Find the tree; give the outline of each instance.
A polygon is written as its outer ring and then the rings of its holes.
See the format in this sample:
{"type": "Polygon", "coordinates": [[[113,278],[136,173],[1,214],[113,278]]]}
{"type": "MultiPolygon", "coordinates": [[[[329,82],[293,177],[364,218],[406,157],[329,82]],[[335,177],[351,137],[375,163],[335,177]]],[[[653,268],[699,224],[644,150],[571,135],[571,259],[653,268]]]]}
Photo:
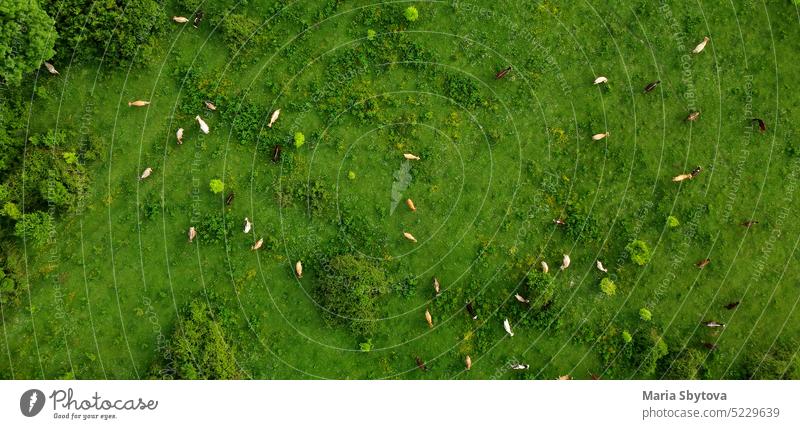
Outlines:
{"type": "Polygon", "coordinates": [[[366,258],[349,255],[338,255],[329,259],[323,264],[316,292],[320,305],[325,309],[324,316],[329,322],[349,327],[355,334],[368,338],[373,328],[372,321],[376,316],[376,298],[389,291],[389,284],[382,269],[366,258]]]}
{"type": "Polygon", "coordinates": [[[57,34],[54,28],[54,22],[40,6],[37,1],[23,0],[5,0],[0,3],[0,75],[9,85],[16,86],[21,82],[23,74],[30,72],[41,66],[42,62],[51,58],[56,53],[53,49],[57,34]]]}
{"type": "Polygon", "coordinates": [[[97,1],[93,0],[41,0],[42,7],[57,20],[56,25],[60,36],[56,41],[56,48],[59,58],[65,61],[72,58],[93,60],[102,59],[104,65],[124,65],[135,59],[146,60],[150,49],[159,36],[161,28],[167,23],[163,8],[156,0],[97,1]]]}
{"type": "Polygon", "coordinates": [[[168,378],[198,380],[217,379],[243,379],[243,374],[237,365],[234,353],[225,336],[222,324],[215,320],[212,310],[206,302],[198,299],[191,302],[185,310],[179,321],[175,331],[164,351],[165,368],[155,371],[158,377],[168,378]]]}
{"type": "Polygon", "coordinates": [[[301,132],[296,132],[294,136],[294,143],[296,148],[300,148],[304,144],[305,140],[304,134],[301,132]]]}
{"type": "Polygon", "coordinates": [[[42,246],[49,241],[49,235],[52,228],[53,222],[52,216],[46,212],[38,211],[36,212],[23,214],[21,218],[15,225],[15,234],[19,237],[31,242],[36,246],[42,246]]]}
{"type": "Polygon", "coordinates": [[[224,182],[221,181],[223,180],[217,179],[212,179],[209,184],[210,188],[210,189],[213,193],[218,194],[224,191],[224,182]]]}
{"type": "Polygon", "coordinates": [[[600,290],[608,296],[613,296],[616,292],[616,285],[610,278],[606,277],[601,280],[600,285],[600,290]]]}
{"type": "Polygon", "coordinates": [[[680,223],[678,219],[674,216],[668,216],[667,219],[667,224],[670,228],[674,228],[680,225],[680,223]]]}
{"type": "Polygon", "coordinates": [[[641,308],[639,311],[639,315],[642,321],[649,321],[652,319],[652,315],[651,311],[646,308],[641,308]]]}
{"type": "Polygon", "coordinates": [[[629,254],[632,261],[636,264],[641,266],[646,265],[650,261],[651,257],[651,252],[648,246],[644,241],[640,240],[634,240],[625,247],[625,249],[629,254]]]}
{"type": "Polygon", "coordinates": [[[417,9],[413,6],[410,6],[405,9],[404,14],[405,18],[410,22],[416,21],[419,17],[419,13],[417,9]]]}

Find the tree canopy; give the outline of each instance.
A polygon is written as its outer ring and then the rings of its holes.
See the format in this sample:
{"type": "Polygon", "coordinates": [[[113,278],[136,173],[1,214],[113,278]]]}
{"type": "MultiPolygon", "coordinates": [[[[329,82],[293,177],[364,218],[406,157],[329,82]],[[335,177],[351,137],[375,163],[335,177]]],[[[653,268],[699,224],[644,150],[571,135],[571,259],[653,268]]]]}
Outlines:
{"type": "Polygon", "coordinates": [[[53,48],[57,34],[54,27],[54,22],[40,6],[37,1],[23,0],[4,0],[0,5],[0,76],[9,84],[15,86],[20,83],[24,74],[36,69],[45,61],[51,58],[55,53],[53,48]]]}

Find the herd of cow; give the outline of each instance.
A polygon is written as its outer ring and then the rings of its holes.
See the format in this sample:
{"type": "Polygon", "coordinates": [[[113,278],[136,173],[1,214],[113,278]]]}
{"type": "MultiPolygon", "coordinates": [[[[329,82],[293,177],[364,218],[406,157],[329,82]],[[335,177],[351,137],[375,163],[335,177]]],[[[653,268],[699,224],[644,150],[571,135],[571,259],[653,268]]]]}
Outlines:
{"type": "MultiPolygon", "coordinates": [[[[699,166],[688,173],[680,174],[672,178],[673,183],[696,178],[703,169],[699,166]]],[[[198,114],[195,119],[202,133],[209,134],[211,128],[198,114]]],[[[710,39],[706,37],[693,49],[692,54],[699,54],[704,50],[710,39]]],[[[198,232],[194,225],[188,228],[188,240],[191,244],[197,238],[198,232]]],[[[129,107],[145,107],[150,105],[150,101],[136,100],[128,102],[129,107]]],[[[473,302],[467,302],[465,308],[472,319],[476,320],[478,316],[473,306],[473,302]]],[[[610,131],[592,134],[592,141],[599,141],[610,137],[610,131]]],[[[267,125],[270,129],[278,119],[281,112],[278,108],[273,112],[267,125]]],[[[511,324],[506,317],[503,321],[504,330],[510,338],[514,336],[511,324]]],[[[251,233],[253,225],[249,218],[244,217],[243,232],[247,234],[251,233]]],[[[566,270],[571,264],[570,256],[565,254],[562,258],[560,270],[566,270]]],[[[726,324],[711,320],[702,323],[709,328],[722,328],[726,324]]],[[[303,270],[302,262],[298,260],[295,264],[294,269],[297,278],[302,278],[303,270]]],[[[648,93],[654,90],[662,81],[657,80],[646,85],[643,92],[648,93]]],[[[685,119],[690,123],[699,119],[700,111],[691,111],[685,119]]],[[[756,123],[761,133],[767,131],[763,119],[753,118],[752,122],[756,123]]],[[[427,308],[424,315],[429,328],[433,328],[434,324],[431,312],[427,308]]],[[[502,79],[513,70],[510,66],[496,73],[495,78],[502,79]]],[[[255,252],[263,247],[264,239],[259,237],[250,248],[255,252]]],[[[153,172],[152,167],[146,167],[140,175],[139,180],[147,179],[153,172]]],[[[592,83],[596,85],[608,84],[609,78],[599,75],[592,83]]],[[[198,12],[191,21],[196,28],[203,19],[203,12],[198,12]]],[[[417,239],[411,232],[403,231],[402,236],[410,242],[417,243],[417,239]]],[[[177,144],[182,144],[185,130],[180,127],[176,132],[177,144]]],[[[403,153],[404,159],[411,161],[421,161],[420,157],[411,153],[403,153]]],[[[51,63],[44,61],[44,66],[51,74],[58,75],[59,73],[51,63]]],[[[433,281],[436,297],[441,294],[441,285],[438,279],[434,277],[433,281]]],[[[516,363],[509,368],[516,370],[525,370],[529,368],[528,364],[516,363]]],[[[412,199],[408,198],[405,204],[413,213],[418,209],[412,199]]],[[[416,365],[423,370],[429,369],[420,357],[415,356],[416,365]]],[[[281,148],[278,144],[274,150],[273,161],[277,162],[280,158],[281,148]]],[[[472,366],[472,358],[467,354],[464,359],[466,370],[470,370],[472,366]]],[[[176,15],[172,20],[177,23],[188,23],[190,19],[176,15]]],[[[710,259],[706,258],[698,262],[696,266],[701,269],[710,264],[710,259]]],[[[530,301],[519,294],[515,294],[516,300],[525,305],[529,305],[530,301]]],[[[217,110],[216,105],[206,99],[204,106],[211,111],[217,110]]],[[[595,266],[602,272],[609,272],[598,259],[595,266]]],[[[756,224],[756,220],[747,220],[741,224],[748,228],[756,224]]],[[[541,270],[545,273],[550,272],[546,261],[541,261],[541,270]]],[[[566,221],[561,219],[553,219],[556,226],[566,226],[566,221]]],[[[729,310],[736,308],[739,304],[738,300],[725,306],[729,310]]],[[[705,342],[706,347],[713,350],[717,345],[705,342]]],[[[232,192],[225,201],[229,205],[234,196],[232,192]]],[[[559,377],[559,379],[572,379],[569,375],[559,377]]]]}

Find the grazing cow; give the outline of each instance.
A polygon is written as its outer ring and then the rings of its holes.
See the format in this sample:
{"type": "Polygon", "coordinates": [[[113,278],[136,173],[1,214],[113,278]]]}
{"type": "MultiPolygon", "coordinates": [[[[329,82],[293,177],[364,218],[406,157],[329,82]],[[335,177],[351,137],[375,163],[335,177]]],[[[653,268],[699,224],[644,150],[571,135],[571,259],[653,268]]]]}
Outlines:
{"type": "Polygon", "coordinates": [[[232,203],[235,197],[235,193],[234,192],[230,192],[226,198],[225,202],[226,206],[230,206],[232,203]]]}
{"type": "Polygon", "coordinates": [[[569,256],[570,255],[563,254],[562,264],[560,268],[562,271],[566,269],[570,266],[571,260],[569,256]]]}
{"type": "Polygon", "coordinates": [[[204,16],[204,12],[202,11],[197,11],[194,17],[193,24],[194,28],[198,28],[201,23],[204,16]]]}
{"type": "Polygon", "coordinates": [[[703,345],[706,349],[713,351],[713,350],[717,349],[717,345],[708,342],[704,342],[703,345]]]}
{"type": "Polygon", "coordinates": [[[566,226],[566,222],[563,219],[559,218],[555,218],[557,219],[553,219],[553,223],[558,226],[566,226]]]}
{"type": "Polygon", "coordinates": [[[413,201],[410,198],[406,200],[406,204],[411,211],[414,212],[417,210],[413,201]]]}
{"type": "Polygon", "coordinates": [[[692,179],[694,177],[690,174],[680,174],[680,175],[673,177],[672,181],[675,182],[680,182],[688,179],[692,179]]]}
{"type": "Polygon", "coordinates": [[[648,84],[644,89],[643,93],[648,93],[655,89],[661,82],[662,81],[658,80],[648,84]]]}
{"type": "Polygon", "coordinates": [[[179,23],[185,23],[189,22],[189,19],[185,17],[181,16],[173,16],[172,19],[174,22],[179,23]]]}
{"type": "Polygon", "coordinates": [[[189,243],[192,243],[195,238],[197,234],[195,227],[194,228],[193,226],[189,228],[188,233],[188,239],[189,243]]]}
{"type": "Polygon", "coordinates": [[[407,232],[403,232],[403,235],[406,239],[415,243],[417,242],[417,240],[412,234],[407,232]]]}
{"type": "Polygon", "coordinates": [[[295,265],[295,273],[298,279],[302,278],[303,276],[303,269],[302,262],[299,260],[298,260],[295,265]]]}
{"type": "Polygon", "coordinates": [[[702,323],[707,327],[715,328],[720,327],[724,327],[725,325],[726,324],[722,323],[711,320],[712,321],[707,321],[702,323]]]}
{"type": "Polygon", "coordinates": [[[217,109],[217,107],[211,101],[205,100],[204,103],[205,107],[212,111],[216,111],[217,109]]]}
{"type": "Polygon", "coordinates": [[[752,118],[751,121],[756,122],[758,122],[757,123],[759,127],[759,131],[762,133],[766,132],[766,125],[764,121],[762,119],[758,118],[752,118]]]}
{"type": "Polygon", "coordinates": [[[602,133],[594,134],[592,137],[593,142],[594,141],[598,141],[603,139],[609,136],[610,134],[610,132],[606,132],[602,133]]]}
{"type": "Polygon", "coordinates": [[[530,300],[525,298],[519,294],[515,294],[515,297],[518,302],[525,304],[529,304],[530,302],[530,300]]]}
{"type": "Polygon", "coordinates": [[[251,246],[251,250],[255,250],[253,251],[260,249],[263,245],[264,240],[265,239],[261,238],[259,240],[254,243],[255,244],[251,246]]]}
{"type": "Polygon", "coordinates": [[[277,146],[276,144],[273,150],[273,154],[272,161],[276,163],[280,161],[281,157],[282,150],[282,146],[278,144],[277,146]]]}
{"type": "Polygon", "coordinates": [[[544,261],[541,261],[541,264],[542,272],[546,274],[549,272],[549,268],[548,264],[544,261]]]}
{"type": "Polygon", "coordinates": [[[572,379],[571,375],[567,374],[568,375],[563,375],[558,377],[557,380],[563,380],[561,381],[568,380],[572,380],[572,379]]]}
{"type": "Polygon", "coordinates": [[[433,327],[432,316],[428,309],[426,309],[425,314],[425,319],[430,328],[432,328],[433,327]]]}
{"type": "Polygon", "coordinates": [[[600,84],[604,84],[608,82],[608,78],[607,78],[603,76],[598,76],[593,82],[593,84],[597,85],[600,84]]]}
{"type": "Polygon", "coordinates": [[[48,71],[50,73],[54,75],[59,75],[59,73],[55,67],[52,64],[48,62],[44,62],[44,65],[48,71]]]}
{"type": "Polygon", "coordinates": [[[512,337],[514,336],[514,334],[511,328],[511,326],[507,318],[505,320],[504,318],[503,326],[506,332],[512,337]]]}
{"type": "Polygon", "coordinates": [[[198,115],[194,118],[198,123],[200,127],[202,132],[205,134],[209,134],[210,130],[209,127],[205,121],[198,115]]]}
{"type": "Polygon", "coordinates": [[[711,261],[711,260],[707,258],[702,260],[701,260],[696,263],[696,267],[702,269],[709,265],[711,261]]]}
{"type": "Polygon", "coordinates": [[[426,366],[424,362],[420,357],[416,356],[415,357],[415,362],[418,368],[423,371],[428,371],[428,367],[426,366]]]}
{"type": "Polygon", "coordinates": [[[701,52],[705,49],[706,45],[710,39],[708,38],[710,37],[704,37],[702,41],[693,49],[692,53],[697,54],[701,52]]]}
{"type": "Polygon", "coordinates": [[[404,155],[403,155],[406,160],[420,160],[420,157],[410,153],[404,153],[404,155]]]}
{"type": "Polygon", "coordinates": [[[151,103],[149,101],[137,100],[136,101],[128,102],[128,106],[131,107],[142,107],[147,106],[151,103]]]}
{"type": "Polygon", "coordinates": [[[151,167],[147,167],[142,173],[139,178],[141,180],[148,178],[152,173],[153,169],[151,167]]]}
{"type": "Polygon", "coordinates": [[[511,369],[516,370],[525,370],[529,369],[530,365],[529,364],[525,364],[515,363],[510,366],[511,369]]]}
{"type": "Polygon", "coordinates": [[[692,178],[694,178],[698,176],[702,170],[702,167],[698,166],[699,167],[694,168],[690,174],[692,178]]]}
{"type": "Polygon", "coordinates": [[[466,370],[470,370],[472,365],[472,361],[470,356],[468,355],[466,355],[465,360],[466,370]]]}
{"type": "Polygon", "coordinates": [[[440,284],[437,278],[435,276],[433,279],[433,284],[437,298],[441,293],[440,290],[440,284]]]}
{"type": "Polygon", "coordinates": [[[691,122],[696,121],[699,117],[701,112],[699,111],[695,111],[690,113],[689,114],[686,118],[686,121],[690,121],[691,122]]]}
{"type": "Polygon", "coordinates": [[[178,144],[182,144],[183,143],[182,139],[183,139],[184,130],[183,128],[179,128],[176,133],[177,142],[178,144]]]}
{"type": "Polygon", "coordinates": [[[512,69],[512,66],[510,66],[496,73],[495,78],[497,79],[501,79],[507,75],[512,69]]]}
{"type": "Polygon", "coordinates": [[[273,125],[277,120],[280,114],[280,109],[276,109],[271,116],[271,117],[267,127],[272,128],[273,125]]]}
{"type": "Polygon", "coordinates": [[[731,302],[725,305],[725,308],[729,310],[735,309],[740,303],[740,301],[734,301],[736,302],[731,302]]]}
{"type": "Polygon", "coordinates": [[[468,313],[471,317],[473,320],[477,320],[478,316],[477,312],[476,311],[473,306],[472,302],[468,301],[465,307],[468,313]]]}
{"type": "Polygon", "coordinates": [[[741,226],[748,228],[749,228],[759,223],[757,220],[748,220],[741,223],[741,226]]]}
{"type": "Polygon", "coordinates": [[[252,227],[252,224],[247,217],[245,217],[244,222],[243,230],[246,234],[250,232],[252,227]]]}
{"type": "Polygon", "coordinates": [[[608,271],[603,265],[601,261],[597,259],[596,263],[596,267],[601,271],[605,273],[609,272],[608,271]]]}

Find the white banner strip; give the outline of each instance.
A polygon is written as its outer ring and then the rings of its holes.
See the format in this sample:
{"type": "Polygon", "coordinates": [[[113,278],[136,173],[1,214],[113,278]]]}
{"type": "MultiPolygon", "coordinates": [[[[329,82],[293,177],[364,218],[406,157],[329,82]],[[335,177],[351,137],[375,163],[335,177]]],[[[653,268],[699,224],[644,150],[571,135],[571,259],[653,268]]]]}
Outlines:
{"type": "Polygon", "coordinates": [[[797,400],[800,395],[800,382],[740,381],[337,381],[182,381],[166,382],[144,381],[0,381],[0,419],[4,428],[100,427],[109,428],[178,427],[253,427],[337,427],[360,428],[459,427],[480,428],[543,427],[547,425],[626,428],[631,427],[720,427],[799,428],[797,400]]]}

